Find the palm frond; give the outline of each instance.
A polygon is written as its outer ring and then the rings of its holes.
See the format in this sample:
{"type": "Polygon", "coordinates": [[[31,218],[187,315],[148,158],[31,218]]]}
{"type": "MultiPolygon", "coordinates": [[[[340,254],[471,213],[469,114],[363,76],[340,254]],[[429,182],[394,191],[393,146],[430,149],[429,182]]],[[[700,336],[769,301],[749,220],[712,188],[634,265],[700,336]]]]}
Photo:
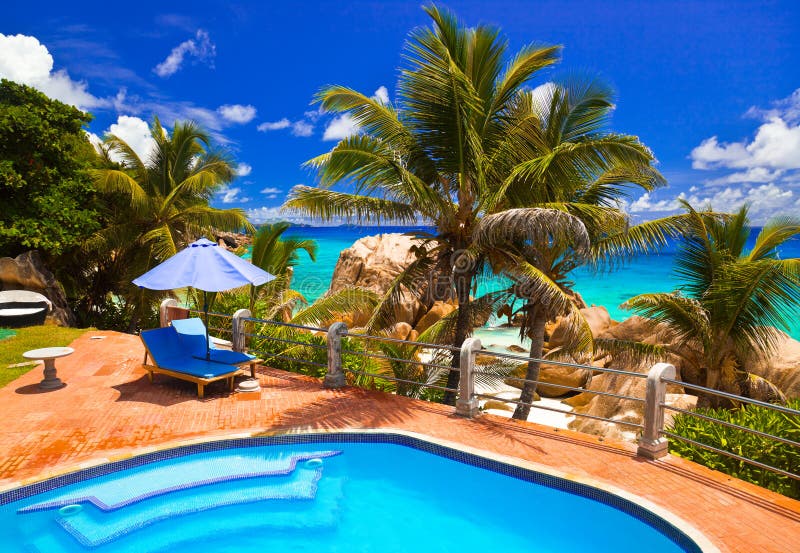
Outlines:
{"type": "Polygon", "coordinates": [[[380,198],[340,192],[329,190],[299,185],[292,188],[283,207],[287,209],[300,210],[309,215],[325,220],[339,217],[349,221],[356,221],[362,223],[378,223],[384,221],[393,221],[403,223],[416,222],[417,216],[414,208],[406,204],[380,198]]]}

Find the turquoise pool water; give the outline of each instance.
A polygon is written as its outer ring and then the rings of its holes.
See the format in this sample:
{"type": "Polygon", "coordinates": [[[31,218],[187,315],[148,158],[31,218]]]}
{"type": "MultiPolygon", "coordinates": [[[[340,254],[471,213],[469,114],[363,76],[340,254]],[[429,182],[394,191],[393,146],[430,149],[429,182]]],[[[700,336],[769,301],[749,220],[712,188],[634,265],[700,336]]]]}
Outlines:
{"type": "MultiPolygon", "coordinates": [[[[215,451],[211,445],[157,454],[142,459],[118,463],[110,474],[90,476],[111,469],[95,469],[67,477],[72,483],[32,495],[30,489],[0,494],[0,542],[5,553],[111,551],[118,553],[206,551],[221,552],[405,552],[524,551],[532,553],[633,552],[644,548],[653,553],[664,553],[699,550],[682,533],[641,508],[604,492],[407,438],[404,443],[362,443],[321,436],[283,445],[264,445],[263,441],[230,442],[215,451]],[[579,493],[595,495],[594,500],[579,493]]],[[[362,439],[375,441],[375,434],[362,439]]]]}

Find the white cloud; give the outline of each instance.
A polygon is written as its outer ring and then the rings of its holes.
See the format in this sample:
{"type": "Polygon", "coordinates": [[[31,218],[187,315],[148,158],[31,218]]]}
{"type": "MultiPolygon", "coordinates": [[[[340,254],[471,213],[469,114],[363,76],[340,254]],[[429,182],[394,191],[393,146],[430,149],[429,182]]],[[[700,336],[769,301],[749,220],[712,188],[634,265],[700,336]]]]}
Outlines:
{"type": "MultiPolygon", "coordinates": [[[[758,222],[762,222],[774,214],[796,212],[800,204],[797,187],[800,182],[800,88],[787,97],[773,102],[770,108],[751,107],[745,115],[757,118],[761,121],[752,138],[730,143],[720,142],[716,135],[704,140],[690,153],[693,168],[701,170],[715,170],[723,175],[703,181],[710,190],[704,191],[693,190],[687,198],[693,205],[711,205],[718,211],[733,211],[746,202],[751,205],[751,218],[758,222]]],[[[654,202],[648,195],[644,195],[631,205],[631,210],[654,211],[669,207],[669,200],[654,202]]]]}
{"type": "Polygon", "coordinates": [[[90,108],[110,106],[110,100],[96,97],[87,91],[87,82],[72,80],[65,69],[53,71],[54,61],[48,50],[36,37],[23,35],[5,35],[0,33],[0,77],[36,88],[50,97],[85,110],[90,108]]]}
{"type": "Polygon", "coordinates": [[[252,166],[246,163],[239,163],[235,170],[235,174],[240,177],[248,176],[252,171],[252,166]]]}
{"type": "Polygon", "coordinates": [[[390,101],[388,92],[387,87],[381,86],[374,92],[374,98],[380,102],[385,105],[389,104],[390,101]]]}
{"type": "Polygon", "coordinates": [[[631,213],[667,213],[677,211],[680,207],[677,199],[684,199],[697,209],[710,207],[719,212],[732,212],[737,210],[745,203],[750,206],[749,216],[752,222],[756,224],[762,224],[771,217],[778,214],[797,211],[800,207],[800,197],[791,190],[769,183],[749,188],[743,187],[729,187],[709,193],[704,193],[695,187],[691,189],[689,194],[681,193],[670,199],[654,200],[651,194],[646,193],[627,207],[631,213]]]}
{"type": "Polygon", "coordinates": [[[757,130],[753,140],[728,143],[720,142],[716,135],[701,142],[690,154],[693,168],[703,170],[722,168],[735,169],[751,169],[758,168],[775,170],[800,169],[800,88],[788,97],[773,103],[773,107],[767,110],[751,107],[746,114],[762,117],[762,123],[757,130]]]}
{"type": "Polygon", "coordinates": [[[745,144],[740,143],[720,144],[716,135],[712,137],[702,141],[700,145],[694,148],[690,154],[693,168],[702,170],[711,169],[715,167],[744,167],[743,162],[749,158],[745,144]]]}
{"type": "Polygon", "coordinates": [[[206,61],[213,66],[213,59],[216,53],[216,47],[211,41],[208,33],[202,29],[198,29],[194,39],[190,39],[183,42],[173,49],[164,61],[160,63],[154,68],[154,72],[161,77],[167,77],[172,75],[180,69],[184,61],[187,56],[195,58],[198,61],[206,61]]]}
{"type": "MultiPolygon", "coordinates": [[[[136,153],[143,161],[147,160],[155,149],[156,145],[151,135],[148,123],[141,118],[121,115],[114,124],[110,125],[107,133],[115,135],[125,141],[136,153]]],[[[121,158],[116,154],[112,153],[111,156],[114,161],[121,161],[121,158]]]]}
{"type": "Polygon", "coordinates": [[[239,194],[242,190],[238,187],[230,187],[226,186],[219,189],[218,194],[221,201],[225,204],[238,203],[242,203],[250,201],[250,198],[246,197],[240,197],[239,194]]]}
{"type": "Polygon", "coordinates": [[[224,119],[233,123],[237,123],[242,124],[250,122],[256,115],[256,108],[251,105],[246,105],[235,104],[220,106],[217,111],[221,114],[224,119]]]}
{"type": "Polygon", "coordinates": [[[314,130],[314,122],[306,119],[302,119],[294,122],[292,122],[287,118],[283,118],[277,121],[260,123],[257,127],[258,131],[266,132],[276,130],[280,130],[290,128],[292,135],[300,137],[308,137],[312,135],[314,130]]]}
{"type": "Polygon", "coordinates": [[[779,170],[772,171],[762,167],[755,167],[742,171],[732,173],[724,177],[717,178],[704,181],[704,184],[711,186],[716,186],[729,184],[748,183],[764,183],[771,182],[780,177],[783,172],[779,170]]]}
{"type": "MultiPolygon", "coordinates": [[[[336,117],[328,123],[323,134],[323,140],[327,141],[340,140],[358,134],[361,128],[350,114],[346,113],[336,117]]],[[[389,104],[389,95],[386,86],[380,86],[373,94],[372,99],[384,104],[389,104]]]]}
{"type": "Polygon", "coordinates": [[[283,118],[278,121],[272,122],[266,122],[262,123],[257,126],[257,130],[264,132],[274,130],[278,130],[287,128],[292,125],[288,118],[283,118]]]}
{"type": "Polygon", "coordinates": [[[310,217],[292,211],[284,210],[279,206],[269,207],[264,206],[257,208],[247,209],[245,213],[250,222],[257,225],[260,224],[288,221],[292,223],[302,224],[328,225],[341,224],[341,221],[331,222],[328,223],[315,220],[310,217]]]}
{"type": "Polygon", "coordinates": [[[281,189],[280,189],[273,187],[266,187],[260,191],[260,193],[265,194],[277,194],[281,192],[281,189]]]}
{"type": "Polygon", "coordinates": [[[343,114],[330,121],[326,127],[323,136],[323,140],[328,141],[335,140],[339,140],[358,134],[360,127],[349,114],[343,114]]]}
{"type": "Polygon", "coordinates": [[[300,120],[292,124],[292,135],[300,137],[307,137],[312,135],[314,128],[313,124],[300,120]]]}

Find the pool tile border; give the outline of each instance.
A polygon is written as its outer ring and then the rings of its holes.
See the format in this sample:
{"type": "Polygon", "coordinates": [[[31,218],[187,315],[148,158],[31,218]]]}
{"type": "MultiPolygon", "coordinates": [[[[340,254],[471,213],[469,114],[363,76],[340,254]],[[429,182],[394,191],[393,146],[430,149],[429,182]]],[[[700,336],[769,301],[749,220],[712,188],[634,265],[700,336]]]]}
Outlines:
{"type": "Polygon", "coordinates": [[[357,443],[376,443],[401,445],[508,476],[572,494],[592,499],[621,511],[643,522],[669,539],[688,553],[703,553],[703,549],[680,528],[632,500],[591,485],[465,451],[404,433],[393,431],[368,432],[360,431],[297,433],[214,440],[146,453],[137,456],[71,472],[0,493],[0,506],[90,479],[141,466],[153,462],[172,459],[192,454],[231,449],[246,448],[271,445],[357,443]]]}

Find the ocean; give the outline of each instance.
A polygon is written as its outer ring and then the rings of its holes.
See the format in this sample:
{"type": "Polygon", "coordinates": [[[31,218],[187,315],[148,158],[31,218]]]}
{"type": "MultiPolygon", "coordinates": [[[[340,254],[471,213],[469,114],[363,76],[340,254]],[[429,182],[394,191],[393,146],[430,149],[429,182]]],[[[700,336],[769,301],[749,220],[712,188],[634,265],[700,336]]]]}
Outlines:
{"type": "MultiPolygon", "coordinates": [[[[574,289],[579,292],[587,304],[605,306],[613,319],[621,321],[630,316],[630,312],[621,309],[620,305],[633,296],[644,293],[675,291],[678,281],[673,273],[672,268],[677,246],[673,245],[658,255],[638,256],[611,270],[598,273],[585,269],[577,270],[570,274],[575,284],[574,289]]],[[[350,246],[361,237],[382,233],[422,231],[430,231],[430,227],[359,226],[318,227],[294,226],[284,235],[317,240],[318,250],[316,263],[312,263],[304,252],[300,253],[301,263],[296,267],[293,288],[304,294],[310,303],[327,291],[340,252],[350,246]]],[[[783,257],[800,257],[800,240],[795,239],[787,244],[780,252],[783,257]]],[[[497,288],[500,284],[496,280],[481,283],[478,293],[497,288]]],[[[799,312],[790,334],[800,341],[800,314],[799,312]]],[[[497,330],[491,335],[500,341],[508,342],[510,337],[497,330]]],[[[754,229],[750,242],[755,239],[758,229],[754,229]]]]}

